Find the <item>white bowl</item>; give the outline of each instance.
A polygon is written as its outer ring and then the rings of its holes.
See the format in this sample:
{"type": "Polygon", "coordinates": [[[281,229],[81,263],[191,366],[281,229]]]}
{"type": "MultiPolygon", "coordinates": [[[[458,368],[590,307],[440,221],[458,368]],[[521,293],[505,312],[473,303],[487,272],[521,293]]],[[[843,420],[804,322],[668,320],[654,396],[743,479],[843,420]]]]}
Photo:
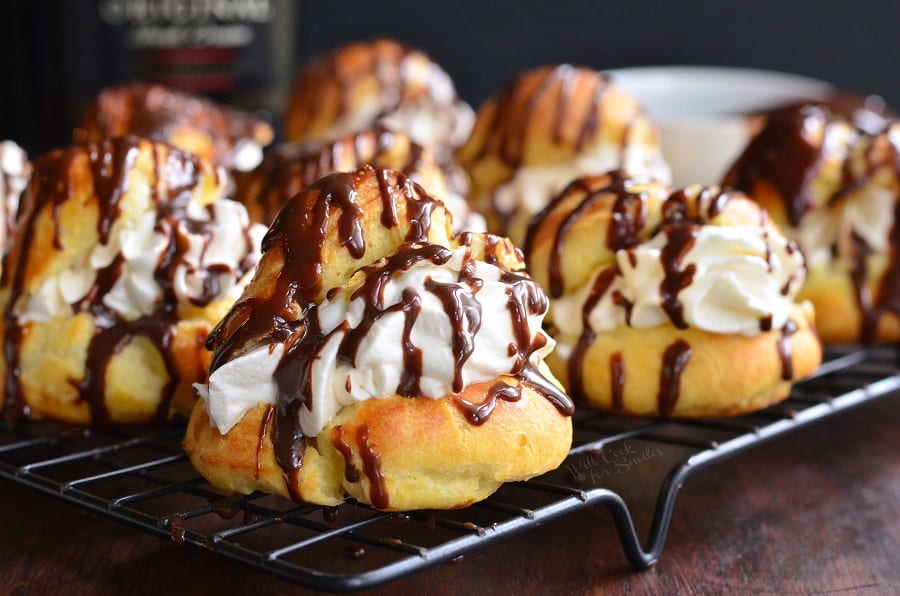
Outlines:
{"type": "Polygon", "coordinates": [[[724,67],[680,66],[656,66],[620,69],[608,71],[617,85],[640,101],[660,127],[663,154],[672,169],[674,185],[682,186],[697,183],[710,184],[719,182],[725,172],[746,146],[751,134],[750,115],[801,100],[824,100],[836,90],[829,83],[811,78],[771,71],[724,67]]]}

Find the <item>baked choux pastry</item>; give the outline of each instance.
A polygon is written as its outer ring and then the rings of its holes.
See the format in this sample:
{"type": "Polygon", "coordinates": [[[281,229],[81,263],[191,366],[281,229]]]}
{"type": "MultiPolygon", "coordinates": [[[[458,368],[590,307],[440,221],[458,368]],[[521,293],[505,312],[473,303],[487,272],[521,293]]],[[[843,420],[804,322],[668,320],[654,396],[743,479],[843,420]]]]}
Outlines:
{"type": "Polygon", "coordinates": [[[811,310],[794,299],[805,276],[802,253],[767,218],[765,212],[742,194],[698,185],[674,191],[661,183],[619,172],[576,179],[533,219],[524,251],[530,272],[551,294],[550,321],[558,345],[547,361],[575,399],[612,413],[669,418],[727,416],[753,411],[787,397],[792,382],[812,373],[821,362],[821,347],[814,331],[811,310]]]}
{"type": "Polygon", "coordinates": [[[288,201],[265,238],[259,269],[245,292],[210,337],[214,355],[210,378],[190,420],[184,445],[195,467],[215,486],[244,494],[259,490],[306,502],[333,505],[350,496],[381,510],[462,507],[488,496],[504,482],[528,478],[558,467],[570,449],[572,404],[542,362],[554,343],[540,328],[548,302],[541,288],[524,273],[520,252],[506,239],[484,234],[452,235],[445,206],[400,172],[366,167],[355,172],[328,174],[288,201]]]}
{"type": "Polygon", "coordinates": [[[207,335],[239,295],[257,261],[263,226],[252,226],[242,204],[222,198],[226,175],[197,157],[162,143],[134,137],[119,138],[52,151],[35,160],[32,179],[23,195],[19,225],[5,259],[0,294],[3,315],[1,371],[4,377],[3,395],[7,415],[24,415],[98,427],[122,423],[159,422],[176,412],[188,414],[196,398],[191,383],[205,381],[210,354],[203,348],[207,335]]]}
{"type": "Polygon", "coordinates": [[[471,177],[470,203],[487,218],[489,231],[509,236],[514,242],[522,242],[529,220],[575,177],[622,168],[634,174],[649,174],[664,182],[669,181],[669,171],[661,155],[657,129],[636,101],[624,93],[604,75],[592,69],[561,65],[544,67],[521,74],[510,82],[502,93],[481,106],[470,138],[456,153],[457,160],[471,177]]]}
{"type": "Polygon", "coordinates": [[[356,42],[338,48],[328,54],[316,57],[301,68],[297,76],[285,116],[286,137],[290,142],[325,143],[363,130],[380,126],[409,135],[412,140],[432,151],[443,166],[450,161],[452,150],[465,140],[475,118],[472,109],[458,97],[450,76],[424,53],[391,39],[377,39],[367,42],[356,42]]]}
{"type": "Polygon", "coordinates": [[[415,182],[427,188],[432,197],[442,200],[453,217],[454,231],[485,231],[484,218],[473,211],[458,190],[451,186],[452,179],[445,175],[430,151],[412,141],[406,134],[379,128],[350,135],[315,149],[303,144],[283,144],[268,151],[261,164],[252,171],[235,174],[236,198],[243,202],[255,221],[271,224],[281,207],[291,198],[321,176],[338,171],[353,171],[365,165],[402,171],[415,182]]]}
{"type": "Polygon", "coordinates": [[[80,126],[75,129],[73,136],[75,143],[99,142],[106,138],[134,135],[168,143],[176,147],[195,154],[214,164],[223,166],[230,171],[245,171],[256,167],[262,158],[262,149],[273,141],[273,130],[266,122],[247,113],[217,104],[211,100],[181,92],[161,85],[137,82],[103,89],[86,111],[80,126]]]}
{"type": "Polygon", "coordinates": [[[31,175],[31,165],[24,150],[12,141],[7,140],[0,142],[0,206],[2,218],[4,225],[0,226],[0,250],[4,251],[16,227],[17,214],[21,195],[27,185],[31,175]]]}
{"type": "Polygon", "coordinates": [[[877,134],[867,133],[823,107],[812,105],[774,113],[722,180],[724,184],[747,193],[767,210],[788,236],[796,241],[805,255],[808,273],[798,298],[810,300],[815,305],[817,330],[824,342],[871,341],[900,341],[900,228],[897,224],[900,207],[900,123],[889,120],[877,134]]]}

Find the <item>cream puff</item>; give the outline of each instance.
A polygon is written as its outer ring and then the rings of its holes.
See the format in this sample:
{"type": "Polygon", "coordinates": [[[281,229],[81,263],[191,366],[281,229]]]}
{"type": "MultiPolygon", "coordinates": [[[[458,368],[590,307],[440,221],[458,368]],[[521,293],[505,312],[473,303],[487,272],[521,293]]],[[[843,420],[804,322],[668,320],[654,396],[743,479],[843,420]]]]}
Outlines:
{"type": "Polygon", "coordinates": [[[414,181],[428,188],[432,196],[443,201],[453,217],[454,231],[485,231],[484,219],[472,210],[457,188],[452,185],[453,179],[441,169],[430,151],[410,139],[406,134],[379,128],[350,135],[314,149],[305,144],[285,144],[268,151],[261,164],[253,171],[235,174],[236,197],[245,204],[254,220],[270,224],[282,206],[291,198],[323,175],[338,171],[353,171],[365,165],[402,171],[414,181]]]}
{"type": "Polygon", "coordinates": [[[787,235],[798,243],[806,258],[808,274],[799,295],[815,304],[818,330],[824,342],[870,341],[898,341],[900,335],[900,227],[897,223],[900,210],[900,123],[887,121],[878,133],[865,132],[823,106],[811,105],[774,113],[725,176],[723,183],[747,193],[771,214],[787,235]]]}
{"type": "Polygon", "coordinates": [[[792,382],[812,373],[821,361],[821,348],[814,331],[811,309],[795,300],[805,274],[802,255],[757,205],[739,193],[698,186],[675,190],[649,179],[613,172],[605,175],[583,177],[573,182],[533,219],[524,252],[533,278],[550,291],[550,322],[558,345],[548,362],[576,400],[616,414],[683,418],[733,415],[752,411],[786,398],[792,382]]]}
{"type": "Polygon", "coordinates": [[[80,125],[74,130],[73,137],[76,143],[99,142],[106,138],[134,135],[168,143],[176,147],[195,154],[214,164],[224,166],[227,170],[245,171],[256,167],[262,158],[262,149],[273,141],[273,129],[264,121],[251,115],[232,108],[222,106],[208,99],[188,94],[157,84],[136,82],[103,89],[86,111],[80,125]]]}
{"type": "Polygon", "coordinates": [[[595,70],[567,65],[541,67],[521,74],[508,84],[502,93],[486,102],[479,110],[471,136],[456,153],[457,160],[469,174],[472,184],[469,198],[474,207],[486,216],[489,230],[520,242],[524,237],[528,221],[575,177],[622,168],[635,174],[649,174],[664,182],[669,180],[669,171],[660,152],[658,130],[635,100],[621,91],[609,78],[595,70]]]}
{"type": "Polygon", "coordinates": [[[382,126],[398,132],[404,132],[415,142],[433,152],[443,166],[451,160],[451,151],[465,140],[471,128],[474,116],[470,107],[458,97],[450,75],[424,53],[394,40],[381,38],[366,42],[356,42],[338,48],[327,54],[316,57],[299,70],[285,116],[286,137],[289,141],[321,144],[367,129],[382,126]]]}
{"type": "Polygon", "coordinates": [[[188,414],[196,398],[191,383],[205,381],[210,354],[203,348],[207,335],[241,292],[259,255],[258,245],[265,228],[251,225],[243,205],[223,198],[226,175],[199,158],[165,144],[135,137],[123,137],[51,151],[34,162],[34,174],[22,198],[21,213],[10,251],[5,256],[0,296],[3,313],[2,339],[4,347],[0,365],[5,380],[3,391],[6,413],[102,427],[123,423],[160,422],[176,412],[188,414]]]}
{"type": "Polygon", "coordinates": [[[366,167],[355,172],[328,174],[288,201],[264,239],[261,263],[245,294],[214,331],[210,344],[214,351],[212,374],[190,421],[184,445],[195,467],[216,487],[244,494],[259,490],[306,502],[334,505],[349,496],[382,510],[462,507],[488,496],[504,482],[526,479],[557,467],[570,449],[572,402],[560,389],[542,361],[554,344],[540,327],[548,302],[541,288],[524,273],[521,254],[508,240],[485,234],[452,235],[445,206],[399,172],[366,167]]]}

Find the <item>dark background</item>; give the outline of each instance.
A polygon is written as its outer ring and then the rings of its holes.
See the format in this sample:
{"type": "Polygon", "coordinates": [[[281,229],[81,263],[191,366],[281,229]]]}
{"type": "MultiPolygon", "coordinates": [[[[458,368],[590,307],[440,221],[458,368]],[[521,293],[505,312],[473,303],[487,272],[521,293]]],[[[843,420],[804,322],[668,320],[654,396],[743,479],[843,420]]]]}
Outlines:
{"type": "MultiPolygon", "coordinates": [[[[697,64],[742,66],[794,72],[824,79],[855,92],[881,94],[893,106],[900,105],[900,47],[896,30],[900,20],[900,2],[888,0],[826,2],[813,0],[737,2],[706,0],[667,2],[643,0],[547,2],[480,1],[430,2],[415,0],[341,2],[276,0],[276,24],[282,35],[272,35],[273,53],[254,56],[261,73],[276,54],[288,57],[277,64],[279,72],[291,73],[304,58],[352,40],[384,36],[395,37],[427,51],[452,74],[463,97],[476,105],[522,68],[567,61],[604,69],[651,64],[697,64]]],[[[101,86],[137,77],[117,47],[117,40],[100,24],[95,0],[20,0],[3,4],[5,16],[0,23],[0,55],[5,56],[5,82],[0,101],[0,138],[16,139],[32,153],[67,142],[72,125],[85,104],[101,86]]],[[[270,87],[282,93],[280,98],[255,105],[277,116],[289,76],[266,75],[270,87]]],[[[225,98],[246,105],[246,96],[225,98]]]]}

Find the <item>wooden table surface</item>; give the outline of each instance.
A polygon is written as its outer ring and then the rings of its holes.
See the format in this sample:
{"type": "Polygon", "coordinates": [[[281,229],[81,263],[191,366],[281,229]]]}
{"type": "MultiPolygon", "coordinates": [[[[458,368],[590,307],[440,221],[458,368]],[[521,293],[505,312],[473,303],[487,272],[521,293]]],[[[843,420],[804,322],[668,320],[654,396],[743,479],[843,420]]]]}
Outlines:
{"type": "MultiPolygon", "coordinates": [[[[441,565],[385,586],[380,593],[483,593],[660,592],[863,593],[899,593],[900,587],[900,398],[890,395],[749,451],[689,478],[678,500],[668,540],[658,565],[640,573],[629,569],[605,508],[579,513],[469,554],[457,563],[441,565]]],[[[253,593],[280,594],[302,592],[297,586],[196,549],[179,546],[8,482],[0,483],[0,594],[253,593]]]]}

